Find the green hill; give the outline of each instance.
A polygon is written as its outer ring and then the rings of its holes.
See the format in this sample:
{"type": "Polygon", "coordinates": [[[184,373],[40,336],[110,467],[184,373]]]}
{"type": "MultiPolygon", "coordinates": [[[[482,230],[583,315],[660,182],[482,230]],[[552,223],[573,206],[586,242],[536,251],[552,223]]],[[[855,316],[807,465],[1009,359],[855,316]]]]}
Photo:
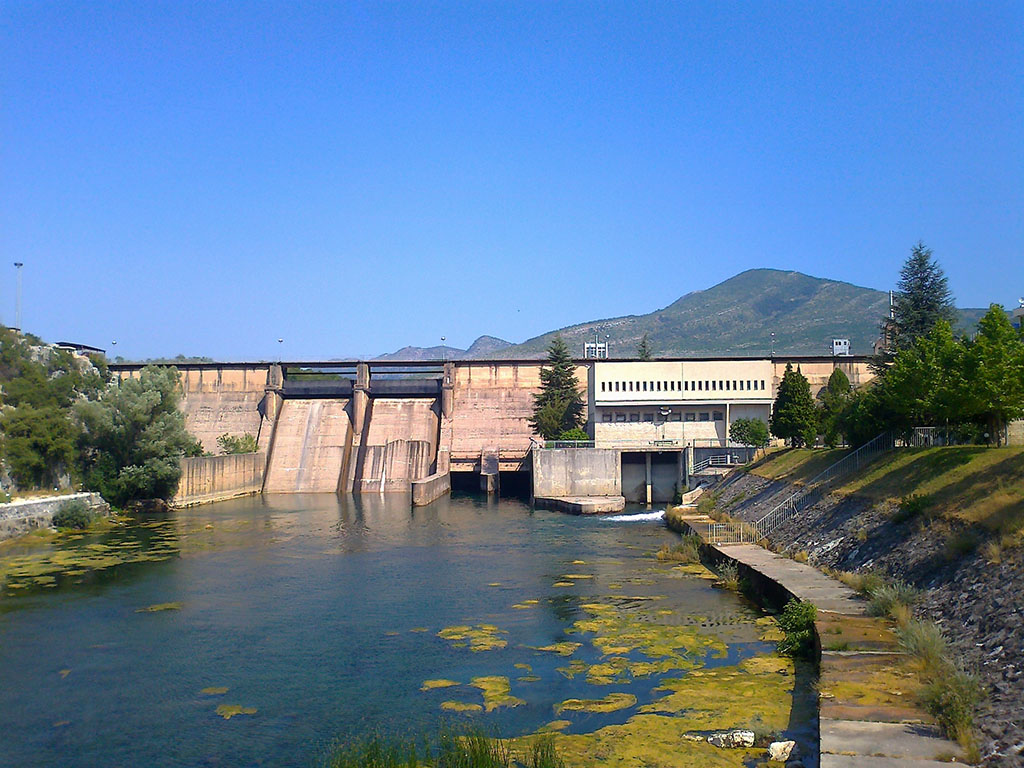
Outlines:
{"type": "MultiPolygon", "coordinates": [[[[663,309],[644,315],[635,315],[588,322],[553,331],[501,350],[502,358],[541,358],[554,334],[560,332],[574,354],[582,355],[584,341],[609,335],[611,357],[634,357],[641,337],[647,332],[656,357],[715,355],[735,356],[769,354],[772,347],[771,333],[775,332],[775,351],[780,354],[830,354],[832,338],[850,338],[853,354],[871,354],[879,332],[879,323],[888,313],[888,293],[843,282],[813,277],[798,272],[753,268],[708,289],[687,294],[663,309]]],[[[964,327],[972,327],[984,310],[960,310],[964,327]]]]}

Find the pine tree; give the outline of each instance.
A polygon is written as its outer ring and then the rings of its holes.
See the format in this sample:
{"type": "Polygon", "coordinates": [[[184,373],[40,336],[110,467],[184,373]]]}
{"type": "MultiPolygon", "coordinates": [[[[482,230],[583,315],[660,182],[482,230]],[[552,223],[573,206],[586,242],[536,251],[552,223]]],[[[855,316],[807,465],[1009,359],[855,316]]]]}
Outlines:
{"type": "Polygon", "coordinates": [[[584,406],[575,372],[575,366],[570,355],[569,349],[560,335],[556,335],[549,346],[546,365],[540,371],[541,391],[534,396],[534,412],[530,422],[536,432],[546,439],[557,439],[565,432],[582,427],[584,406]]]}
{"type": "Polygon", "coordinates": [[[644,333],[638,345],[637,354],[638,359],[642,361],[650,361],[652,358],[652,352],[649,340],[649,334],[644,333]]]}
{"type": "Polygon", "coordinates": [[[841,368],[836,367],[830,377],[827,385],[819,395],[821,401],[820,420],[821,431],[828,446],[834,447],[838,444],[840,435],[839,418],[851,394],[852,390],[848,377],[841,368]]]}
{"type": "Polygon", "coordinates": [[[973,411],[975,420],[985,425],[990,438],[1001,444],[1004,426],[1009,421],[1024,416],[1024,340],[1010,322],[1003,307],[993,304],[979,323],[979,332],[965,352],[966,379],[969,383],[967,408],[973,411]]]}
{"type": "Polygon", "coordinates": [[[818,418],[808,381],[797,368],[796,372],[788,362],[772,410],[770,429],[774,436],[790,440],[793,447],[800,447],[804,445],[813,445],[816,435],[818,418]]]}
{"type": "Polygon", "coordinates": [[[922,241],[917,243],[901,270],[894,302],[892,319],[887,321],[886,330],[890,342],[888,351],[893,354],[909,347],[918,339],[927,335],[939,320],[944,320],[953,325],[957,318],[946,276],[938,263],[934,261],[931,249],[927,248],[922,241]]]}

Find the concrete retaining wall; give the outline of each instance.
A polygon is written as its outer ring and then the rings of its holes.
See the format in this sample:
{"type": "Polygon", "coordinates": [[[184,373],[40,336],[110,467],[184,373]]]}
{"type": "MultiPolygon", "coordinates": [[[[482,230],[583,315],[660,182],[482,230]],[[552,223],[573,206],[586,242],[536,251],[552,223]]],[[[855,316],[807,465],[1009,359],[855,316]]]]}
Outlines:
{"type": "Polygon", "coordinates": [[[19,500],[0,505],[0,541],[24,534],[35,528],[51,527],[53,515],[66,503],[73,500],[83,500],[90,509],[103,514],[109,513],[109,504],[97,493],[78,493],[25,500],[19,500]]]}
{"type": "Polygon", "coordinates": [[[622,496],[620,452],[614,449],[572,448],[573,449],[532,450],[533,476],[533,496],[538,497],[549,497],[622,496]]]}
{"type": "Polygon", "coordinates": [[[181,460],[182,477],[171,505],[180,507],[228,499],[261,492],[267,456],[262,453],[251,453],[185,458],[181,460]]]}
{"type": "Polygon", "coordinates": [[[451,489],[450,476],[448,472],[431,475],[411,482],[413,506],[424,506],[449,493],[451,489]]]}
{"type": "Polygon", "coordinates": [[[1017,420],[1009,423],[1007,429],[1007,445],[1014,446],[1024,445],[1024,420],[1017,420]]]}

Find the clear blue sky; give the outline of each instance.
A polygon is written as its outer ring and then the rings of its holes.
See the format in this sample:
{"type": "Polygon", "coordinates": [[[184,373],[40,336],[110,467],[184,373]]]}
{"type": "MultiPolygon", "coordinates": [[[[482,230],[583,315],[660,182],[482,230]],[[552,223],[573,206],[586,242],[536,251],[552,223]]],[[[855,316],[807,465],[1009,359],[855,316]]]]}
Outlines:
{"type": "Polygon", "coordinates": [[[959,306],[1015,303],[1024,292],[1024,2],[413,3],[38,2],[2,0],[0,21],[0,319],[14,324],[14,260],[25,262],[24,326],[46,338],[80,340],[132,358],[187,353],[232,360],[275,356],[280,335],[291,359],[380,353],[408,344],[466,346],[483,333],[518,341],[573,322],[655,309],[751,267],[782,267],[888,290],[912,244],[923,238],[945,268],[959,306]]]}

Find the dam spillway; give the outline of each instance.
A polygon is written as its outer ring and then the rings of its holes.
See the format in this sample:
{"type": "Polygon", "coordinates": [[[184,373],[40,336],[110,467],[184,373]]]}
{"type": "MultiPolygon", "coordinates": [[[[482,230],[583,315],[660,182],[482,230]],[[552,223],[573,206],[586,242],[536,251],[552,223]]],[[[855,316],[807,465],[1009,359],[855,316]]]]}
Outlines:
{"type": "Polygon", "coordinates": [[[351,401],[344,399],[316,399],[298,398],[283,400],[274,428],[263,489],[267,493],[337,492],[341,489],[343,469],[347,452],[352,447],[352,425],[348,410],[351,401]]]}

